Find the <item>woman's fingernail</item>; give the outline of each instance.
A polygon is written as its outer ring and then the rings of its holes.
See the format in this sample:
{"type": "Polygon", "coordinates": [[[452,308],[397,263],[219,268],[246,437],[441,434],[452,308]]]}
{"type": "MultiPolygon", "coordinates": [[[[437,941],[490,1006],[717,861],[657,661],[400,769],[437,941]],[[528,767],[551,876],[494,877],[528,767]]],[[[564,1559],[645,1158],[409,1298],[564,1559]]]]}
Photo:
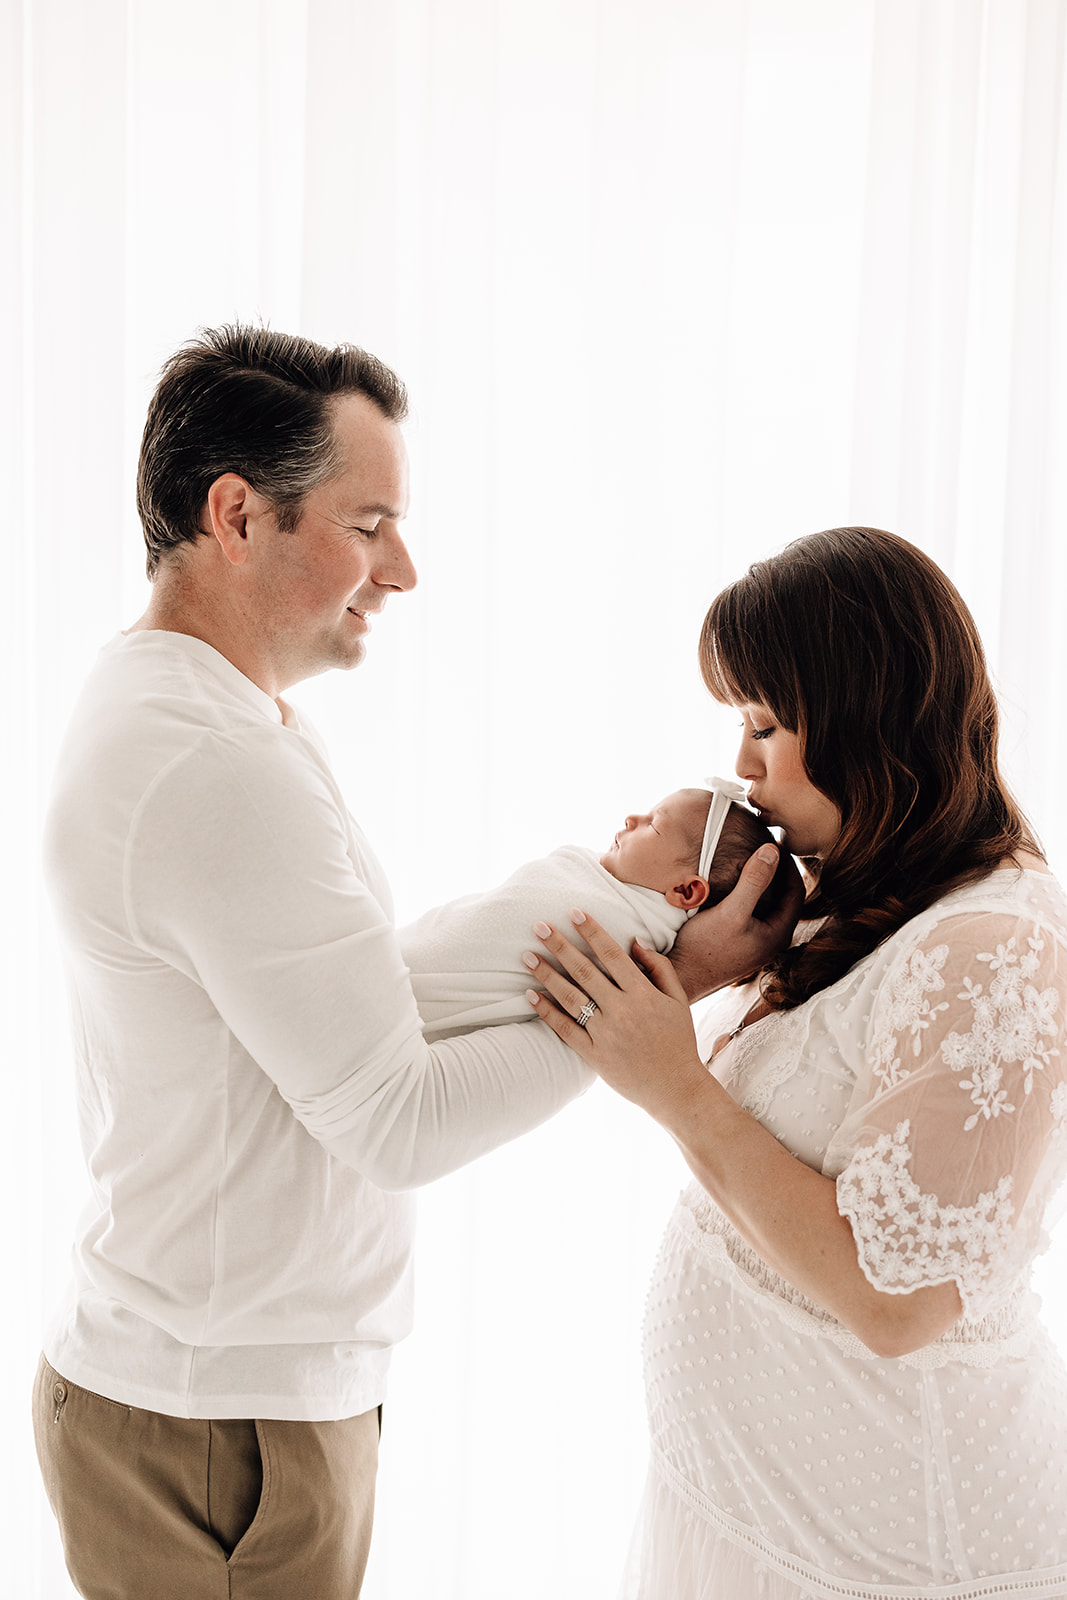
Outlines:
{"type": "Polygon", "coordinates": [[[535,991],[528,989],[525,992],[525,997],[527,1001],[532,1007],[536,1008],[542,997],[535,991]]]}
{"type": "Polygon", "coordinates": [[[583,911],[574,909],[570,913],[571,921],[576,925],[582,925],[587,919],[586,915],[583,911]]]}
{"type": "Polygon", "coordinates": [[[531,952],[527,951],[522,953],[522,959],[524,963],[531,971],[535,971],[539,964],[539,958],[531,952]]]}
{"type": "Polygon", "coordinates": [[[536,922],[533,926],[533,931],[538,938],[544,940],[551,936],[552,931],[549,925],[544,922],[536,922]]]}
{"type": "Polygon", "coordinates": [[[776,863],[778,859],[778,852],[776,848],[770,845],[763,845],[758,852],[758,856],[761,861],[766,864],[772,865],[776,863]]]}

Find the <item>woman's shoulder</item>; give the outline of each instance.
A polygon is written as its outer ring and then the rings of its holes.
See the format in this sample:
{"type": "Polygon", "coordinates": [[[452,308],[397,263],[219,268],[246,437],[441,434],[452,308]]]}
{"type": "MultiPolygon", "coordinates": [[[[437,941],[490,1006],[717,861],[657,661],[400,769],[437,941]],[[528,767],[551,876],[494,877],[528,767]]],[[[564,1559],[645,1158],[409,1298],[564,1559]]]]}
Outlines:
{"type": "Polygon", "coordinates": [[[1037,858],[1027,857],[1019,864],[1012,863],[993,871],[978,881],[952,891],[939,899],[899,931],[912,934],[953,922],[973,921],[979,924],[984,921],[1004,923],[1013,919],[1042,924],[1062,940],[1067,941],[1067,895],[1058,880],[1037,858]]]}
{"type": "Polygon", "coordinates": [[[959,986],[968,972],[1018,965],[1023,975],[1061,984],[1067,950],[1067,896],[1055,877],[1043,869],[1014,866],[994,871],[978,881],[949,892],[907,922],[868,957],[865,988],[879,1010],[886,999],[893,1010],[897,995],[915,996],[944,986],[950,974],[959,986]]]}

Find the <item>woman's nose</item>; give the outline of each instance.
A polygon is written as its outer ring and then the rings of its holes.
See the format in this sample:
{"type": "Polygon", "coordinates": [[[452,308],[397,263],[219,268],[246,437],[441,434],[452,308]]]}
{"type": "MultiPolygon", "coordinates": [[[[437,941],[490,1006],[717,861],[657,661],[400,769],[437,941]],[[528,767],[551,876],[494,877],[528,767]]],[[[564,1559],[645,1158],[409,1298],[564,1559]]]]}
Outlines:
{"type": "Polygon", "coordinates": [[[750,781],[762,774],[762,765],[750,741],[744,738],[740,745],[735,765],[735,771],[738,777],[744,781],[750,781]]]}

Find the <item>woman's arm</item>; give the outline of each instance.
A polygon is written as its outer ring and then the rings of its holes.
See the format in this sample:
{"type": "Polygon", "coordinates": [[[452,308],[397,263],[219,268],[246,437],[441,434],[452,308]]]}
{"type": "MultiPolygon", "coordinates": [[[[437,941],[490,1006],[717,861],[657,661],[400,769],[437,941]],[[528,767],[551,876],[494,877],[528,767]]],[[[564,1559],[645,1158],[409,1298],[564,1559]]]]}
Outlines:
{"type": "Polygon", "coordinates": [[[582,937],[611,976],[607,977],[558,932],[541,925],[534,931],[574,981],[569,983],[540,958],[531,973],[548,994],[536,997],[536,1009],[562,1039],[619,1092],[642,1107],[674,1137],[698,1181],[757,1253],[798,1290],[832,1313],[874,1353],[892,1358],[922,1347],[946,1331],[961,1316],[962,1304],[954,1282],[924,1287],[903,1295],[876,1290],[862,1272],[850,1223],[838,1212],[835,1183],[791,1155],[762,1125],[734,1101],[700,1061],[686,995],[667,959],[637,947],[634,954],[654,980],[650,981],[592,919],[575,917],[582,937]],[[599,1008],[584,1029],[573,1020],[589,997],[599,1008]]]}
{"type": "Polygon", "coordinates": [[[703,1082],[674,1104],[672,1132],[695,1176],[750,1245],[772,1267],[809,1298],[828,1309],[874,1353],[889,1357],[904,1355],[937,1339],[959,1318],[963,1307],[955,1283],[924,1287],[907,1294],[886,1294],[874,1288],[861,1270],[850,1222],[838,1212],[835,1183],[794,1157],[702,1068],[703,1082]]]}

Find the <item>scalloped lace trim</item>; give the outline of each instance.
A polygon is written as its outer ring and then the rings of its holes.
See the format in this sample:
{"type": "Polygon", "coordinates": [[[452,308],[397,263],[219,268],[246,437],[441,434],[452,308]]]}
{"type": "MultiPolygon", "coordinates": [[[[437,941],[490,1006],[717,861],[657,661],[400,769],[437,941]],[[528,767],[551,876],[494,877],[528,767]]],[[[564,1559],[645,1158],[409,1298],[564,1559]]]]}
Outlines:
{"type": "Polygon", "coordinates": [[[1001,1177],[994,1189],[980,1195],[973,1206],[941,1205],[935,1197],[922,1192],[911,1176],[910,1122],[904,1119],[891,1134],[881,1135],[872,1146],[859,1150],[837,1181],[838,1206],[851,1222],[863,1271],[875,1287],[889,1293],[907,1292],[921,1285],[957,1281],[965,1307],[992,1282],[995,1263],[1004,1257],[1011,1242],[1014,1213],[1011,1175],[1001,1177]]]}
{"type": "Polygon", "coordinates": [[[726,1514],[678,1472],[662,1455],[652,1452],[652,1468],[668,1488],[693,1508],[709,1526],[772,1572],[798,1586],[798,1600],[998,1600],[1024,1596],[1043,1597],[1047,1600],[1067,1594],[1067,1564],[1053,1569],[975,1579],[949,1585],[867,1585],[832,1579],[805,1562],[773,1548],[749,1527],[726,1514]]]}
{"type": "MultiPolygon", "coordinates": [[[[771,1305],[793,1331],[827,1338],[846,1355],[862,1359],[881,1360],[831,1314],[804,1295],[776,1272],[747,1244],[701,1188],[694,1184],[683,1194],[671,1222],[684,1237],[710,1259],[730,1266],[745,1287],[771,1305]]],[[[1040,1326],[1036,1314],[1037,1299],[1025,1284],[1017,1286],[1003,1304],[979,1319],[961,1318],[944,1336],[919,1350],[897,1358],[902,1364],[923,1370],[937,1369],[953,1362],[988,1370],[1005,1358],[1025,1357],[1040,1326]]]]}

